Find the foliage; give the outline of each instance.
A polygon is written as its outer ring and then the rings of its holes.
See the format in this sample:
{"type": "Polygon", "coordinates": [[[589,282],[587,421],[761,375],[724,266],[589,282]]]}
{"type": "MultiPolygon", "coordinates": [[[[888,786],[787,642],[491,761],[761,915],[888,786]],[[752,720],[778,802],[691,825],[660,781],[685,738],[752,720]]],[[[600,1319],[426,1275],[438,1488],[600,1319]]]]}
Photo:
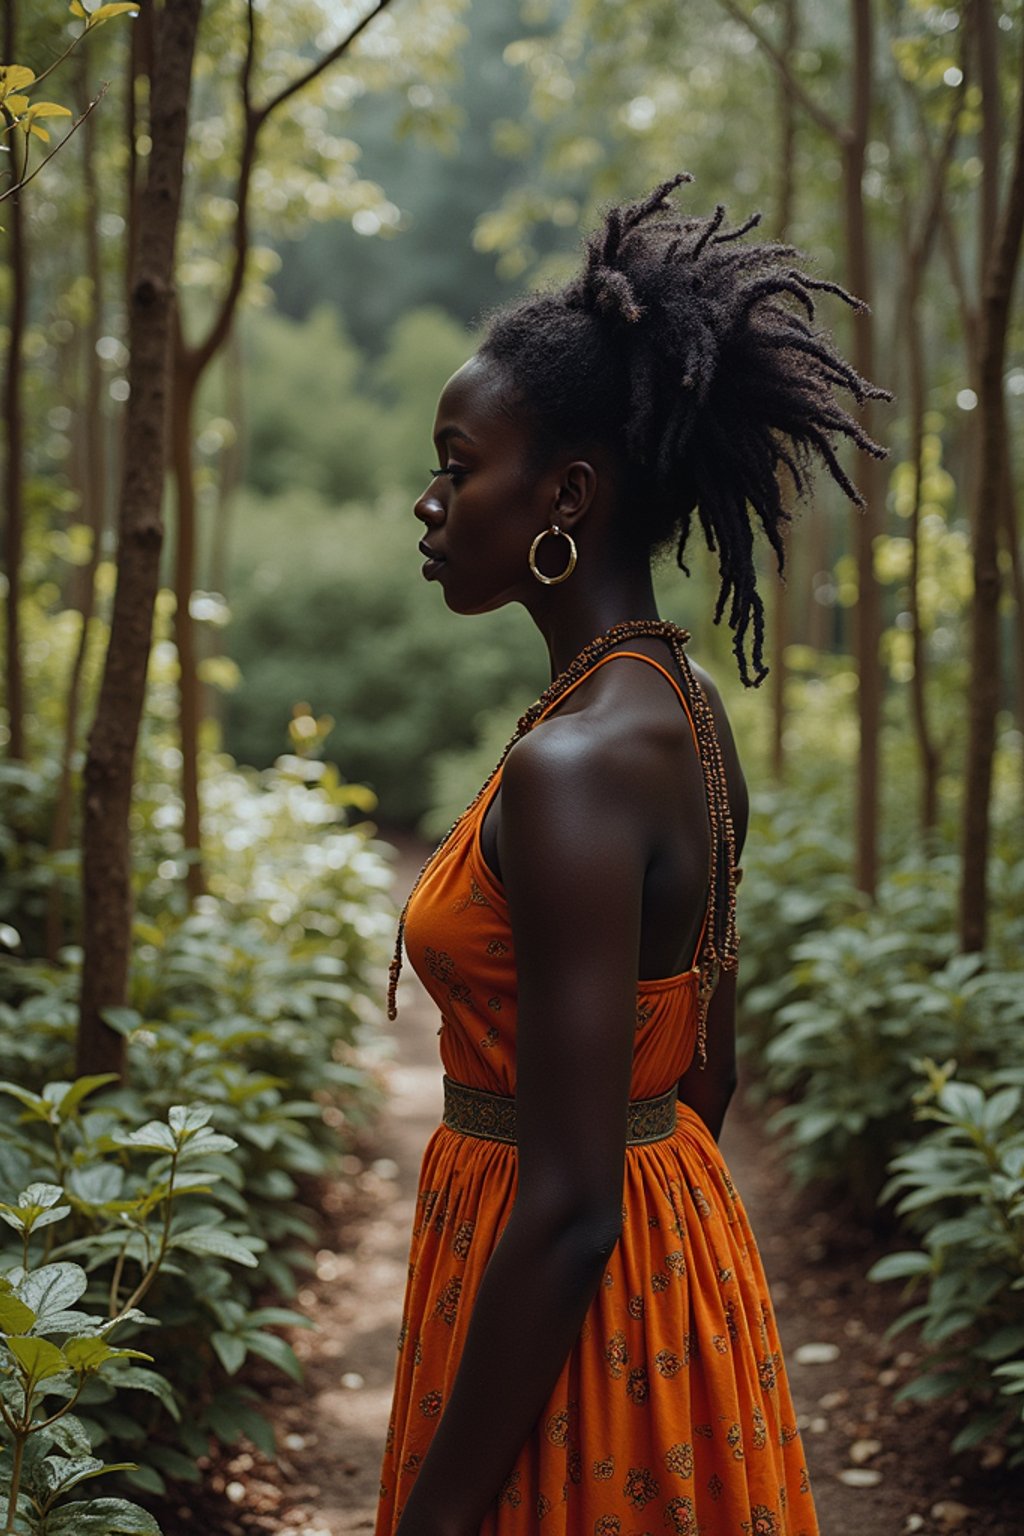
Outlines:
{"type": "MultiPolygon", "coordinates": [[[[160,1491],[165,1476],[192,1477],[212,1434],[231,1444],[244,1432],[272,1453],[271,1433],[239,1371],[255,1355],[294,1375],[299,1365],[277,1328],[303,1320],[286,1306],[266,1305],[268,1291],[287,1300],[307,1265],[316,1227],[302,1204],[303,1186],[330,1170],[337,1151],[372,1112],[380,1094],[369,1027],[378,1015],[379,970],[391,931],[390,874],[367,824],[348,825],[373,805],[363,789],[342,781],[331,765],[289,754],[260,774],[219,753],[204,752],[202,789],[208,836],[208,892],[186,913],[180,889],[184,863],[175,753],[166,723],[174,710],[173,652],[160,638],[151,657],[149,703],[133,810],[136,908],[130,1005],[106,1016],[128,1038],[129,1084],[114,1090],[107,1079],[71,1079],[81,952],[72,941],[54,966],[39,960],[46,898],[53,878],[67,882],[72,940],[77,930],[77,859],[68,854],[58,867],[46,850],[57,772],[52,747],[32,764],[5,764],[0,786],[7,830],[0,851],[0,940],[12,956],[0,960],[0,1054],[9,1081],[0,1090],[0,1201],[16,1211],[18,1191],[34,1183],[61,1189],[72,1232],[46,1259],[82,1263],[92,1299],[109,1314],[144,1299],[154,1327],[147,1341],[152,1367],[133,1364],[90,1384],[78,1407],[92,1446],[138,1463],[123,1476],[145,1491],[160,1491]]],[[[70,630],[29,652],[43,673],[61,668],[70,630]]]]}
{"type": "Polygon", "coordinates": [[[116,1107],[85,1108],[86,1100],[110,1083],[108,1076],[48,1083],[38,1096],[16,1083],[0,1082],[0,1093],[22,1105],[19,1127],[6,1126],[0,1150],[3,1179],[31,1177],[14,1200],[0,1203],[0,1218],[14,1235],[15,1249],[0,1249],[0,1444],[7,1453],[0,1469],[0,1495],[7,1512],[4,1530],[37,1535],[147,1536],[159,1530],[150,1515],[128,1500],[106,1497],[62,1502],[82,1482],[117,1472],[140,1473],[136,1463],[106,1461],[94,1453],[111,1437],[111,1423],[125,1418],[124,1395],[151,1394],[177,1418],[181,1414],[169,1382],[155,1369],[151,1354],[111,1343],[112,1335],[151,1322],[138,1306],[163,1273],[188,1273],[179,1256],[213,1254],[254,1265],[253,1243],[226,1231],[216,1206],[203,1198],[224,1174],[225,1158],[238,1144],[209,1128],[210,1109],[173,1106],[167,1118],[128,1132],[116,1107]],[[55,1226],[69,1218],[78,1234],[54,1246],[55,1226]],[[131,1166],[133,1153],[148,1158],[142,1174],[131,1166]],[[103,1313],[78,1307],[83,1298],[103,1313]]]}
{"type": "Polygon", "coordinates": [[[877,1281],[905,1279],[909,1294],[925,1286],[925,1299],[902,1313],[891,1332],[917,1324],[927,1352],[921,1369],[897,1396],[922,1401],[966,1394],[972,1410],[952,1442],[954,1452],[996,1436],[1011,1452],[1010,1467],[1024,1465],[1024,1223],[1024,1119],[1020,1067],[988,1073],[984,1082],[954,1077],[952,1060],[940,1068],[927,1059],[916,1064],[929,1080],[916,1097],[919,1120],[931,1125],[915,1146],[896,1157],[882,1199],[899,1198],[895,1208],[923,1247],[888,1255],[873,1266],[868,1277],[877,1281]]]}
{"type": "Polygon", "coordinates": [[[238,597],[228,638],[244,679],[227,704],[226,733],[235,753],[262,763],[279,752],[297,694],[318,714],[329,713],[337,724],[324,749],[347,777],[369,785],[380,800],[382,818],[391,824],[412,824],[430,802],[429,762],[434,753],[473,742],[478,713],[508,699],[512,722],[543,684],[543,650],[521,617],[508,610],[466,621],[445,611],[438,591],[421,581],[416,543],[423,532],[406,506],[389,499],[333,515],[313,498],[292,496],[272,502],[247,501],[249,567],[236,573],[238,597]]]}

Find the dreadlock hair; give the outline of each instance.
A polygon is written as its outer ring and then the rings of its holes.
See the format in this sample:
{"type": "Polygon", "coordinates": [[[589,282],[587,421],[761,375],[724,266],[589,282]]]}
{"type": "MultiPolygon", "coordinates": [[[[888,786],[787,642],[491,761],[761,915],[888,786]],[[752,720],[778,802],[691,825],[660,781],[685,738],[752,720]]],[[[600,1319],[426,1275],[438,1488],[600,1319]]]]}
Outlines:
{"type": "Polygon", "coordinates": [[[684,171],[659,186],[640,202],[607,210],[601,227],[586,240],[583,270],[563,288],[524,297],[491,313],[480,353],[502,365],[544,451],[574,440],[597,438],[614,447],[638,495],[632,499],[637,521],[620,535],[649,554],[674,546],[679,567],[689,575],[684,556],[695,512],[709,550],[718,554],[720,584],[714,617],[717,624],[726,610],[742,681],[752,687],[763,681],[764,606],[756,587],[751,510],[763,528],[783,574],[785,510],[776,475],[781,463],[789,470],[798,496],[805,494],[815,453],[852,503],[865,504],[835,455],[836,433],[879,460],[887,453],[835,399],[835,388],[847,389],[858,403],[893,395],[865,381],[837,352],[827,332],[811,328],[816,312],[810,290],[827,290],[861,312],[868,306],[836,284],[809,276],[790,265],[802,252],[782,243],[737,244],[761,219],[760,212],[728,230],[722,204],[708,217],[681,217],[669,203],[670,193],[694,177],[684,171]],[[752,625],[751,673],[744,642],[752,625]]]}

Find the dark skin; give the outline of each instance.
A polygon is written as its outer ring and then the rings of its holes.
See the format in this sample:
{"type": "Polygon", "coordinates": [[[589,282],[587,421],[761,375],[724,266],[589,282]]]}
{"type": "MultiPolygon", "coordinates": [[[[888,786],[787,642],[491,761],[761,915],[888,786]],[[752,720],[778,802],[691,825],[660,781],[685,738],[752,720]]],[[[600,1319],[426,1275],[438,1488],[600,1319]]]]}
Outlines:
{"type": "MultiPolygon", "coordinates": [[[[627,661],[602,667],[512,749],[483,827],[483,854],[506,890],[517,962],[517,1197],[480,1287],[453,1388],[397,1527],[397,1536],[475,1536],[558,1378],[620,1233],[626,1122],[634,1041],[637,980],[677,975],[691,966],[706,903],[709,833],[703,777],[687,719],[673,690],[653,668],[627,661]]],[[[442,470],[415,504],[426,548],[445,560],[429,570],[454,612],[477,613],[519,601],[546,640],[554,677],[595,637],[622,620],[658,617],[647,556],[624,553],[616,531],[629,518],[629,488],[612,453],[598,442],[568,444],[538,467],[530,427],[498,365],[475,357],[448,381],[439,401],[434,436],[442,470]],[[526,556],[534,536],[555,524],[573,535],[579,552],[577,569],[562,585],[545,587],[529,573],[526,556]]],[[[724,976],[710,1004],[706,1069],[689,1068],[678,1091],[717,1138],[735,1083],[735,978],[724,976]]],[[[739,848],[746,831],[747,793],[727,718],[709,677],[695,669],[715,709],[739,848]]],[[[563,567],[567,545],[550,537],[537,558],[548,575],[563,567]]],[[[644,652],[675,672],[667,644],[645,637],[620,648],[644,652]]]]}

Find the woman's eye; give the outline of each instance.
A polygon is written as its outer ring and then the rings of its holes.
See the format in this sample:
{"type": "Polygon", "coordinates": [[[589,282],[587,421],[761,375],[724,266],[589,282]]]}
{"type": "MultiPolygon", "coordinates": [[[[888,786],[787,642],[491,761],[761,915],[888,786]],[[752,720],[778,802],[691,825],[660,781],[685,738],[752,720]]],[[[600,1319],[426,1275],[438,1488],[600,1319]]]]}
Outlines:
{"type": "Polygon", "coordinates": [[[429,471],[432,479],[442,475],[447,475],[453,483],[462,477],[466,472],[460,468],[455,466],[446,466],[444,467],[434,468],[429,471]]]}

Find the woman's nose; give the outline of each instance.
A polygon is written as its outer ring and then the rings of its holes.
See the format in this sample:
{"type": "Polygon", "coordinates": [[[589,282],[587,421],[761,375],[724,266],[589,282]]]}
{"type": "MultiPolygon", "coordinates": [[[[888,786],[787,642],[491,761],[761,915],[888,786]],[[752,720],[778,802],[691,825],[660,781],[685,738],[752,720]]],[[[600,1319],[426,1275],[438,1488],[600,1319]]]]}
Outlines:
{"type": "Polygon", "coordinates": [[[414,515],[426,524],[434,526],[443,521],[445,512],[432,482],[416,500],[413,507],[414,515]]]}

